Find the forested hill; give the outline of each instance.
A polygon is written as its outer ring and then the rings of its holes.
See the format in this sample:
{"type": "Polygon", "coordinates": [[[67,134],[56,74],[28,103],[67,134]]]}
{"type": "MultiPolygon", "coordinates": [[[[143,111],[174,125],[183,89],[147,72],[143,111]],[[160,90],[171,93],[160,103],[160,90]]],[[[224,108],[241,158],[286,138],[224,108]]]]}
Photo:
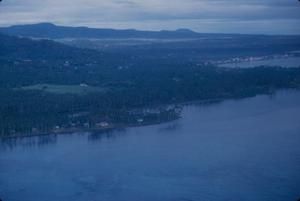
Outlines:
{"type": "Polygon", "coordinates": [[[51,23],[38,23],[40,24],[18,25],[7,27],[1,27],[0,32],[10,35],[27,37],[38,38],[60,39],[63,38],[83,38],[106,39],[126,39],[130,38],[155,39],[189,39],[193,38],[208,39],[214,39],[216,40],[225,38],[229,39],[232,38],[244,40],[251,40],[255,39],[262,40],[274,39],[279,40],[277,39],[299,40],[300,36],[276,36],[258,35],[236,34],[232,34],[200,33],[187,29],[180,29],[172,31],[167,30],[157,31],[144,31],[132,29],[119,30],[115,29],[96,28],[82,27],[58,26],[51,23]]]}
{"type": "Polygon", "coordinates": [[[49,23],[39,23],[41,24],[23,25],[18,25],[4,28],[0,28],[0,32],[7,34],[19,36],[29,37],[44,38],[58,39],[59,38],[189,38],[194,37],[205,36],[187,29],[179,29],[175,31],[140,31],[132,29],[123,30],[107,29],[92,28],[82,27],[73,27],[57,26],[53,24],[49,23]]]}
{"type": "Polygon", "coordinates": [[[29,84],[43,83],[48,82],[52,83],[69,84],[85,82],[98,83],[99,78],[99,73],[107,75],[116,69],[125,58],[121,55],[85,49],[72,47],[49,40],[35,40],[0,34],[0,63],[1,67],[0,72],[0,87],[7,86],[19,86],[29,84]]]}
{"type": "Polygon", "coordinates": [[[0,59],[11,59],[16,60],[20,59],[25,60],[23,59],[30,60],[68,60],[72,59],[81,60],[93,59],[98,58],[99,60],[101,53],[95,51],[75,48],[48,40],[39,40],[39,41],[26,38],[22,38],[0,34],[0,42],[1,46],[0,51],[0,59]]]}
{"type": "MultiPolygon", "coordinates": [[[[128,62],[129,58],[140,58],[139,62],[145,63],[152,62],[157,59],[164,60],[168,62],[172,61],[181,62],[185,61],[202,62],[233,59],[233,58],[258,57],[277,55],[283,55],[293,51],[300,51],[300,36],[281,36],[259,35],[225,34],[204,34],[182,29],[175,31],[148,31],[126,30],[101,29],[82,27],[70,27],[58,26],[48,23],[40,23],[42,24],[24,25],[20,25],[3,28],[0,28],[0,32],[7,35],[32,38],[36,40],[44,39],[52,40],[75,47],[86,49],[93,49],[105,53],[105,60],[120,60],[120,55],[127,55],[126,62],[127,63],[137,63],[137,60],[128,62]],[[114,55],[108,55],[109,52],[114,55]]],[[[26,39],[15,41],[22,44],[15,46],[19,52],[17,56],[32,57],[41,59],[45,57],[52,57],[53,59],[62,58],[86,60],[88,58],[94,58],[90,60],[99,60],[100,56],[93,52],[85,50],[71,49],[46,40],[43,40],[39,43],[31,44],[30,51],[26,51],[29,41],[26,39]],[[41,45],[43,51],[39,51],[38,45],[41,45]],[[34,51],[33,46],[38,50],[34,51]]],[[[1,50],[4,55],[7,51],[3,47],[1,50]]],[[[14,38],[7,38],[12,40],[14,38]]]]}
{"type": "Polygon", "coordinates": [[[36,40],[0,35],[0,91],[1,95],[0,104],[0,135],[5,136],[30,133],[45,133],[59,130],[63,132],[78,129],[96,129],[107,124],[109,128],[121,126],[157,123],[174,119],[180,117],[180,112],[177,108],[177,104],[188,101],[207,100],[222,100],[228,98],[239,98],[252,96],[259,94],[272,93],[279,89],[300,88],[300,68],[261,67],[249,69],[233,69],[219,68],[210,64],[199,63],[190,59],[171,59],[163,52],[155,52],[160,56],[148,57],[143,53],[123,55],[119,52],[112,53],[81,49],[71,47],[47,40],[36,40]]]}

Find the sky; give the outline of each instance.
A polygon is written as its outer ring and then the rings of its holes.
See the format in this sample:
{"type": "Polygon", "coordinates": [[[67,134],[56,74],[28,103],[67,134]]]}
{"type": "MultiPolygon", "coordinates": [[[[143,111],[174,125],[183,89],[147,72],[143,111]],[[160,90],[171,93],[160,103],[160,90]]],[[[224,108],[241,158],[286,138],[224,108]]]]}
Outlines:
{"type": "Polygon", "coordinates": [[[187,28],[198,32],[211,33],[227,33],[272,34],[300,34],[300,2],[296,0],[192,0],[3,0],[0,4],[0,26],[8,26],[18,24],[30,24],[42,22],[51,22],[59,25],[74,26],[83,26],[103,28],[109,28],[124,29],[131,28],[145,30],[173,30],[181,28],[187,28]]]}

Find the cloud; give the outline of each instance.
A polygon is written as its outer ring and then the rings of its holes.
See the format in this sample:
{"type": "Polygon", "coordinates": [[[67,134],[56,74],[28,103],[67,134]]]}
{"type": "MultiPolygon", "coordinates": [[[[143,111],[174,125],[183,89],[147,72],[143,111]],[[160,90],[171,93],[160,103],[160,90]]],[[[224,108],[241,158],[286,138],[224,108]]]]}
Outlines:
{"type": "MultiPolygon", "coordinates": [[[[151,0],[56,0],[28,0],[24,1],[16,0],[6,0],[1,3],[0,8],[0,25],[5,25],[25,23],[43,22],[47,21],[62,24],[70,25],[101,24],[106,23],[115,24],[117,23],[128,24],[128,27],[135,23],[147,23],[153,21],[159,21],[163,24],[169,21],[175,22],[180,20],[210,22],[212,21],[238,23],[242,21],[256,21],[261,24],[264,21],[300,21],[300,3],[296,0],[253,0],[249,1],[241,0],[151,0]]],[[[238,30],[233,31],[238,33],[238,30]]]]}

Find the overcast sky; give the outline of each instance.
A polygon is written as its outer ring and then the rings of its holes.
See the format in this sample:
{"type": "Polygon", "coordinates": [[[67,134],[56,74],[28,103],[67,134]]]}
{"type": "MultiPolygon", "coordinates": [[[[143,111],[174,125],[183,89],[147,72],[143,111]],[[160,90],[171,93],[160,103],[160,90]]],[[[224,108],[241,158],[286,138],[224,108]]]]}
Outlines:
{"type": "Polygon", "coordinates": [[[41,22],[50,22],[61,25],[80,26],[120,28],[118,29],[131,28],[149,30],[153,30],[187,28],[200,32],[246,33],[285,34],[300,34],[300,2],[296,0],[193,0],[3,0],[0,4],[0,26],[5,26],[17,24],[25,24],[41,22]]]}

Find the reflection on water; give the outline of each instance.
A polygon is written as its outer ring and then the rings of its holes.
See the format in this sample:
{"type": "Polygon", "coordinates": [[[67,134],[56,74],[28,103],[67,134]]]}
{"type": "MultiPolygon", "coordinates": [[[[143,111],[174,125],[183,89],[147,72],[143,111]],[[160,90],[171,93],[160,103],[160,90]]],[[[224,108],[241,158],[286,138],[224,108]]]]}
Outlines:
{"type": "MultiPolygon", "coordinates": [[[[29,137],[7,138],[0,138],[0,151],[3,151],[14,150],[14,148],[20,148],[25,149],[36,148],[49,145],[54,145],[56,144],[58,140],[57,140],[59,135],[55,134],[51,134],[49,135],[33,136],[29,137]]],[[[91,142],[101,142],[102,140],[106,140],[110,139],[112,140],[117,138],[121,135],[124,135],[126,129],[125,128],[122,128],[118,129],[110,130],[106,131],[90,132],[77,133],[73,133],[59,134],[61,135],[65,135],[69,137],[70,138],[75,137],[79,137],[85,140],[86,139],[91,142]]]]}
{"type": "Polygon", "coordinates": [[[101,142],[102,140],[115,139],[119,137],[120,135],[124,135],[124,133],[126,129],[124,128],[122,129],[116,129],[103,132],[96,132],[88,133],[87,137],[89,141],[93,142],[94,141],[101,142]]]}
{"type": "Polygon", "coordinates": [[[171,133],[175,131],[178,131],[180,128],[180,123],[179,125],[178,121],[173,121],[175,122],[172,122],[163,126],[157,130],[160,132],[165,133],[171,133]]]}
{"type": "Polygon", "coordinates": [[[159,125],[140,127],[102,133],[78,133],[71,135],[56,135],[11,139],[1,139],[0,144],[0,197],[5,201],[13,201],[28,200],[33,201],[72,200],[85,201],[89,200],[106,201],[133,201],[137,200],[150,201],[211,200],[215,201],[236,200],[250,201],[297,200],[300,196],[300,145],[300,91],[283,91],[272,96],[259,96],[245,99],[224,101],[218,104],[198,105],[188,105],[184,107],[182,118],[175,121],[159,125]]]}
{"type": "Polygon", "coordinates": [[[57,135],[53,134],[54,135],[37,136],[31,137],[10,138],[4,138],[0,139],[0,151],[12,150],[17,147],[28,148],[35,148],[48,145],[52,145],[56,143],[57,141],[57,135]]]}

